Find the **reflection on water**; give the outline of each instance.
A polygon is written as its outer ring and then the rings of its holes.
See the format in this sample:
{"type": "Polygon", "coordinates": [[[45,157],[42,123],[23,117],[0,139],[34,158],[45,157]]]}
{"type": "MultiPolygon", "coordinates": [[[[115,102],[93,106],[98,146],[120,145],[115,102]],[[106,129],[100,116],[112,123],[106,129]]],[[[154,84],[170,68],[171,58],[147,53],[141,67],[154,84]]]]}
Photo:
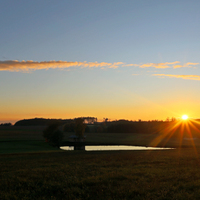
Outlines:
{"type": "Polygon", "coordinates": [[[59,148],[62,150],[74,150],[74,146],[63,146],[59,148]]]}
{"type": "MultiPolygon", "coordinates": [[[[105,146],[85,146],[85,150],[88,151],[99,151],[116,150],[159,150],[174,149],[172,148],[168,148],[152,147],[136,146],[120,145],[107,145],[105,146]]],[[[64,146],[60,147],[60,149],[65,150],[74,150],[74,146],[64,146]]]]}

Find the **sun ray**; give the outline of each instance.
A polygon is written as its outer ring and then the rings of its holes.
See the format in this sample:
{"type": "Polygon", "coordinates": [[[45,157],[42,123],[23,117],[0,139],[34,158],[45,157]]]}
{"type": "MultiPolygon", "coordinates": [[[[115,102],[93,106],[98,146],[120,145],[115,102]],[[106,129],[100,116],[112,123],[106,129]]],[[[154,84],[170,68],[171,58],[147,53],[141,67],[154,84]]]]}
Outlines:
{"type": "Polygon", "coordinates": [[[181,147],[183,143],[183,137],[184,129],[184,125],[185,124],[181,123],[180,128],[180,140],[179,147],[181,147]]]}
{"type": "Polygon", "coordinates": [[[195,123],[195,120],[191,120],[190,119],[189,124],[193,129],[199,133],[200,133],[200,130],[192,123],[195,123]]]}
{"type": "Polygon", "coordinates": [[[172,133],[168,134],[168,138],[165,140],[164,147],[166,145],[168,141],[172,138],[174,134],[177,130],[179,127],[179,123],[177,123],[175,124],[171,127],[169,131],[172,133]]]}
{"type": "Polygon", "coordinates": [[[186,129],[189,136],[191,140],[190,140],[195,151],[196,155],[198,155],[195,143],[194,144],[194,139],[190,128],[189,125],[189,123],[186,123],[186,129]]]}
{"type": "Polygon", "coordinates": [[[198,155],[195,141],[195,137],[200,138],[200,120],[195,120],[187,117],[180,118],[175,121],[167,122],[162,122],[164,123],[160,130],[159,131],[158,135],[151,141],[150,145],[155,146],[166,146],[168,143],[170,146],[170,142],[173,146],[173,142],[175,144],[173,140],[178,140],[179,142],[179,148],[186,146],[191,146],[194,150],[196,155],[198,155]],[[188,141],[187,139],[188,137],[188,141]]]}
{"type": "Polygon", "coordinates": [[[151,145],[156,147],[157,146],[163,141],[165,140],[164,146],[165,144],[166,146],[167,141],[169,141],[169,140],[173,135],[173,134],[178,128],[179,124],[181,124],[181,122],[176,122],[172,124],[169,124],[165,129],[161,130],[160,131],[160,135],[153,140],[150,144],[151,145]]]}

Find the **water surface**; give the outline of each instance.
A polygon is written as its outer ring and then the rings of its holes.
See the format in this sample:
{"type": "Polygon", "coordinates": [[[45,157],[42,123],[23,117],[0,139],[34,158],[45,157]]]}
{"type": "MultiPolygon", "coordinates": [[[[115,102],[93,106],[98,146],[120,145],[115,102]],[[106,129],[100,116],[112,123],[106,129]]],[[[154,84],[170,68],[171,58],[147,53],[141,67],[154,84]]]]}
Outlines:
{"type": "MultiPolygon", "coordinates": [[[[137,146],[121,145],[107,145],[103,146],[99,145],[94,145],[96,146],[85,146],[85,150],[88,151],[100,151],[117,150],[163,150],[172,149],[174,148],[169,148],[153,147],[137,146]]],[[[74,150],[74,146],[64,146],[60,147],[60,149],[65,150],[74,150]]]]}

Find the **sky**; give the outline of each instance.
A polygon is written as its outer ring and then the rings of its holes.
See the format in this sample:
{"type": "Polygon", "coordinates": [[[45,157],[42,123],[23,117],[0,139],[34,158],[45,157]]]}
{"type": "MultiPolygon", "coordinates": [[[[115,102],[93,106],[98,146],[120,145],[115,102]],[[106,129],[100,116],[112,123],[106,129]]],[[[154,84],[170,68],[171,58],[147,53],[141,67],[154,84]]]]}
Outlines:
{"type": "Polygon", "coordinates": [[[97,117],[99,121],[105,117],[114,120],[122,119],[133,120],[164,120],[168,117],[179,117],[185,114],[192,118],[200,118],[200,27],[200,0],[194,0],[110,0],[76,0],[72,1],[40,0],[29,1],[23,0],[0,0],[0,7],[0,96],[0,123],[9,122],[13,123],[19,120],[38,117],[49,118],[59,118],[66,119],[87,116],[97,117]]]}

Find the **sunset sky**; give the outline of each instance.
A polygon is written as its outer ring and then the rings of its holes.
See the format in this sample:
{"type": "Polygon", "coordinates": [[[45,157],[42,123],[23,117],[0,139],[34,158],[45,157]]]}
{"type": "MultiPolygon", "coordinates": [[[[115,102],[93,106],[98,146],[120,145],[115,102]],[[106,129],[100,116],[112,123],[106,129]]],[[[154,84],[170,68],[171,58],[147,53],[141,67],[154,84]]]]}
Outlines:
{"type": "Polygon", "coordinates": [[[112,120],[121,119],[136,120],[140,119],[145,120],[164,120],[168,117],[179,117],[186,114],[193,118],[200,118],[200,0],[194,0],[99,0],[76,0],[72,1],[38,0],[31,1],[23,0],[1,0],[0,5],[0,96],[0,123],[7,122],[14,122],[21,119],[40,117],[49,118],[72,118],[84,116],[91,116],[99,119],[108,118],[112,120]]]}

